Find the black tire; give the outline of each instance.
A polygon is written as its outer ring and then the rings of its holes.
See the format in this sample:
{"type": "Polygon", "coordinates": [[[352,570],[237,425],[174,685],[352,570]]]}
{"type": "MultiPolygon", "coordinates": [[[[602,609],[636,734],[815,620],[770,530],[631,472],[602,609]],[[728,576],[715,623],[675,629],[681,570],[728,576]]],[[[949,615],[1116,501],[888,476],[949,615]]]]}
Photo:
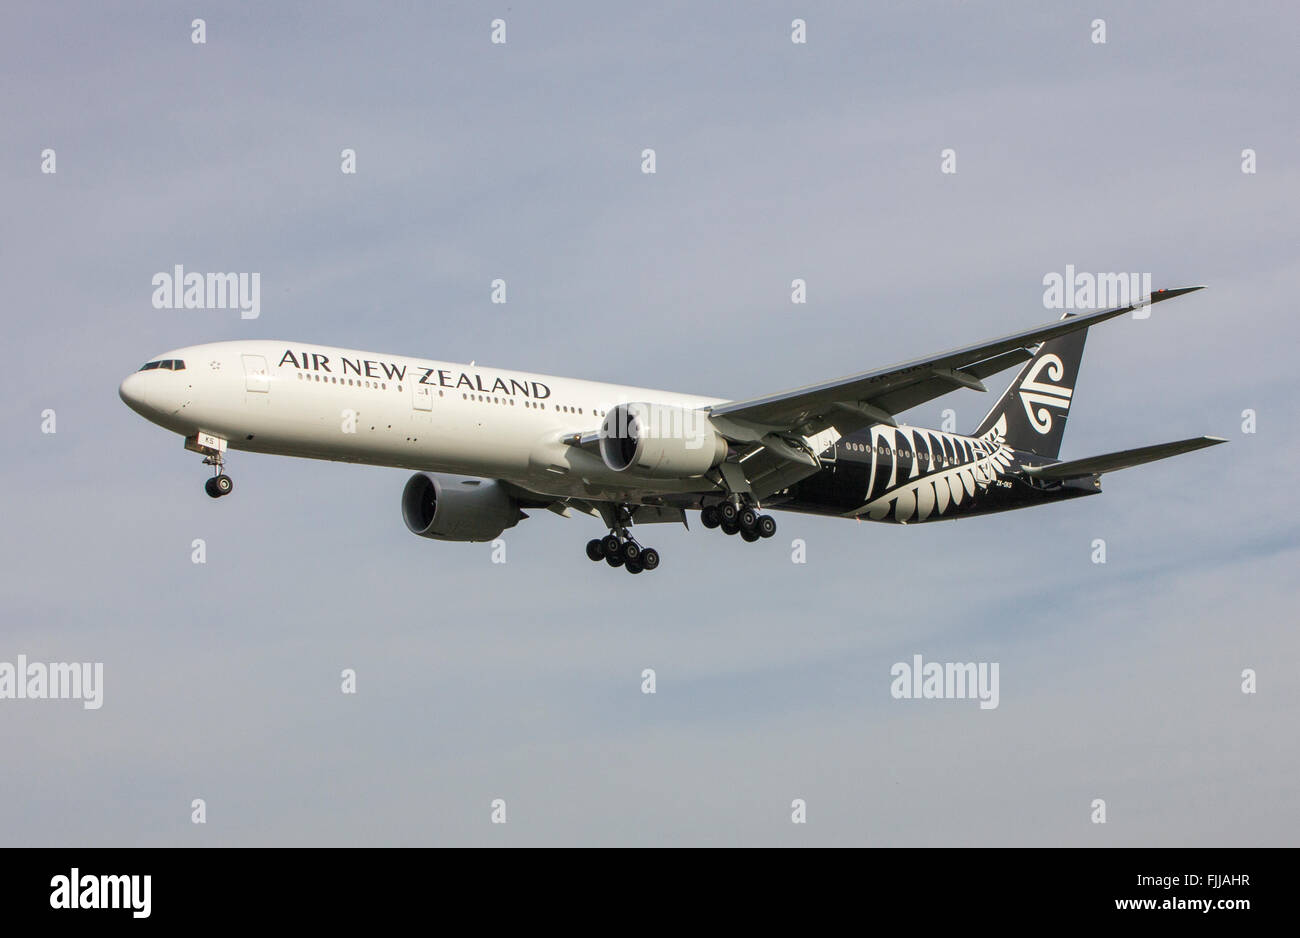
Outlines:
{"type": "Polygon", "coordinates": [[[725,534],[732,535],[738,533],[739,529],[738,523],[723,521],[720,525],[721,529],[725,534]]]}
{"type": "Polygon", "coordinates": [[[736,506],[730,502],[723,502],[718,508],[720,521],[725,524],[736,522],[739,512],[736,506]]]}
{"type": "Polygon", "coordinates": [[[743,539],[748,542],[754,542],[760,539],[760,536],[758,532],[754,530],[748,530],[742,529],[740,533],[743,539]]]}
{"type": "Polygon", "coordinates": [[[620,553],[613,553],[611,554],[606,554],[605,560],[609,566],[617,568],[623,565],[624,561],[620,553]]]}
{"type": "Polygon", "coordinates": [[[586,546],[586,553],[590,560],[597,561],[604,559],[605,555],[602,539],[593,539],[588,542],[586,546]]]}
{"type": "Polygon", "coordinates": [[[762,515],[758,520],[756,529],[762,538],[771,538],[776,532],[777,527],[775,519],[769,515],[762,515]]]}
{"type": "Polygon", "coordinates": [[[611,534],[602,539],[602,544],[604,551],[606,557],[613,555],[618,554],[620,550],[620,541],[615,535],[611,534]]]}
{"type": "Polygon", "coordinates": [[[210,478],[204,482],[204,489],[209,496],[213,498],[219,498],[222,494],[216,489],[215,478],[210,478]]]}
{"type": "Polygon", "coordinates": [[[624,561],[629,564],[639,561],[643,549],[634,540],[627,540],[622,546],[622,556],[624,561]]]}
{"type": "Polygon", "coordinates": [[[747,507],[739,512],[738,520],[742,530],[751,531],[756,527],[759,515],[754,509],[747,507]]]}
{"type": "Polygon", "coordinates": [[[701,522],[706,529],[714,529],[718,527],[720,523],[720,519],[718,510],[716,506],[707,506],[701,510],[701,522]]]}
{"type": "Polygon", "coordinates": [[[233,480],[228,475],[220,474],[213,479],[215,489],[220,497],[229,494],[233,489],[233,480]]]}
{"type": "Polygon", "coordinates": [[[643,572],[643,566],[638,562],[630,562],[624,566],[629,573],[636,574],[643,572]]]}
{"type": "Polygon", "coordinates": [[[657,550],[653,548],[645,548],[642,552],[639,563],[646,571],[651,571],[657,568],[660,563],[660,556],[657,550]]]}

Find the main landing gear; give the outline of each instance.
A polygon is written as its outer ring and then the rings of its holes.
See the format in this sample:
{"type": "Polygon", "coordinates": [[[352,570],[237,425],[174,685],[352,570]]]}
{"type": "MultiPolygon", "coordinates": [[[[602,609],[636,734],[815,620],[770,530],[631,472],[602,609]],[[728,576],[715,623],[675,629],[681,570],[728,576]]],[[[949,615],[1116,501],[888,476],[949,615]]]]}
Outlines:
{"type": "Polygon", "coordinates": [[[656,569],[660,563],[660,555],[656,549],[640,545],[628,532],[626,527],[620,524],[603,538],[590,540],[585,547],[588,558],[595,562],[603,560],[612,567],[623,567],[630,573],[635,574],[656,569]]]}
{"type": "Polygon", "coordinates": [[[753,506],[730,500],[716,505],[705,506],[701,511],[701,522],[707,528],[720,528],[728,535],[740,534],[745,541],[750,542],[774,536],[776,529],[776,521],[772,516],[759,513],[753,506]]]}

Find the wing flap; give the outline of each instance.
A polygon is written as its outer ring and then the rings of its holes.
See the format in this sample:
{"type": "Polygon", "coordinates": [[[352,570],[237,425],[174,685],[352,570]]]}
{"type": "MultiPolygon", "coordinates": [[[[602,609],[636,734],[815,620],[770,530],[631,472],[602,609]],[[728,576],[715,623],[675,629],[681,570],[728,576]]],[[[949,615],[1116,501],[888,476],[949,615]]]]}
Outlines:
{"type": "Polygon", "coordinates": [[[1226,442],[1226,438],[1203,436],[1175,442],[1160,444],[1041,466],[1027,466],[1022,470],[1034,478],[1048,480],[1066,480],[1099,474],[1135,466],[1226,442]]]}

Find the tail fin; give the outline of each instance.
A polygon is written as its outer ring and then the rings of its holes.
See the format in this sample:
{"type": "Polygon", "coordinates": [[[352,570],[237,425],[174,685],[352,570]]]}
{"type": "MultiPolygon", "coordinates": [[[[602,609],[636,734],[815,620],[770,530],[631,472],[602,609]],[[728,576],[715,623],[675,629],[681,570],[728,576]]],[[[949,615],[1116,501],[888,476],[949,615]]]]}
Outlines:
{"type": "Polygon", "coordinates": [[[996,428],[1000,430],[1008,446],[1051,459],[1058,457],[1079,370],[1087,333],[1086,329],[1043,342],[1032,359],[1026,362],[1007,390],[985,417],[973,435],[981,438],[996,428]]]}

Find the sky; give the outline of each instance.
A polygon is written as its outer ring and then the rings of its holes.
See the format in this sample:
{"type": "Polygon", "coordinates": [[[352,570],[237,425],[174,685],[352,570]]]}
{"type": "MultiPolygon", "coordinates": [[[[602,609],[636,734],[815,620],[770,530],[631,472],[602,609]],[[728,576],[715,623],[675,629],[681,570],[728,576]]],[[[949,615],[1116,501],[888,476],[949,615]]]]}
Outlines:
{"type": "MultiPolygon", "coordinates": [[[[104,703],[0,699],[0,843],[15,845],[855,845],[1296,845],[1300,680],[1297,676],[1296,373],[1298,10],[1290,3],[797,3],[483,4],[11,4],[0,39],[0,277],[6,299],[0,559],[0,661],[102,662],[104,703]],[[489,546],[414,539],[399,519],[405,471],[234,453],[232,498],[208,499],[199,458],[118,400],[121,378],[167,349],[220,340],[270,337],[741,399],[829,379],[1049,322],[1042,278],[1065,270],[1151,273],[1155,287],[1209,287],[1090,333],[1062,458],[1214,433],[1230,444],[1106,477],[1102,497],[952,522],[901,527],[779,513],[777,537],[752,545],[694,525],[649,527],[640,538],[663,554],[660,570],[633,578],[585,559],[598,522],[541,511],[504,535],[506,563],[489,546]],[[261,274],[261,313],[153,308],[151,277],[174,267],[261,274]],[[892,697],[892,665],[923,660],[999,664],[1000,704],[892,697]],[[793,279],[806,280],[807,303],[791,303],[793,279]],[[507,303],[490,302],[495,278],[507,281],[507,303]]],[[[973,430],[1010,373],[908,412],[910,423],[973,430]]]]}

